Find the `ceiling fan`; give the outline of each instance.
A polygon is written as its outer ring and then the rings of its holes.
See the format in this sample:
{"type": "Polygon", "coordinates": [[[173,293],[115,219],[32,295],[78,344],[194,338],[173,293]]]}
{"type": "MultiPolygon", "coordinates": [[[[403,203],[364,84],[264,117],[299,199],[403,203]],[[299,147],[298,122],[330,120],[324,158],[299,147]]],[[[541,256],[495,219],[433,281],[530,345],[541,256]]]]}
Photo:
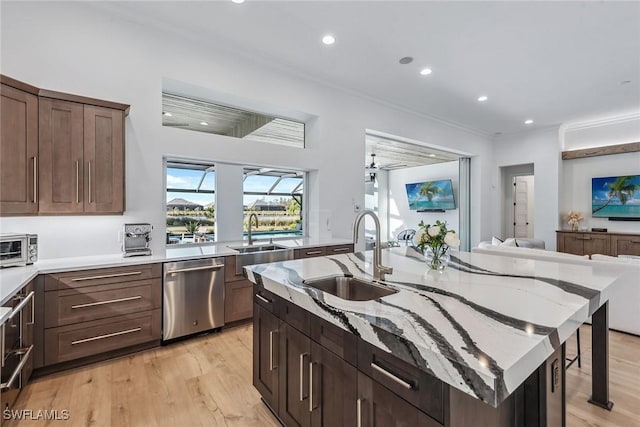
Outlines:
{"type": "Polygon", "coordinates": [[[365,166],[365,173],[369,173],[369,178],[371,182],[375,181],[377,172],[379,171],[375,161],[375,153],[371,153],[371,162],[369,165],[365,166]]]}

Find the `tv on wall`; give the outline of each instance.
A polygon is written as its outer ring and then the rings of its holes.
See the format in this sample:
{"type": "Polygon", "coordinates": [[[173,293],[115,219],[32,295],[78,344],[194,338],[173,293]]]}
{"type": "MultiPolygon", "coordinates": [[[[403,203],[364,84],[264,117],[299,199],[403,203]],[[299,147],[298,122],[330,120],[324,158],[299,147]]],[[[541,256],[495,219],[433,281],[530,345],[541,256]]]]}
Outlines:
{"type": "Polygon", "coordinates": [[[446,180],[430,181],[414,183],[409,183],[405,184],[409,206],[410,210],[423,211],[439,211],[456,209],[452,181],[448,179],[446,180]]]}
{"type": "Polygon", "coordinates": [[[620,176],[596,178],[592,178],[592,217],[597,218],[608,218],[614,220],[640,220],[640,175],[632,176],[620,176]]]}

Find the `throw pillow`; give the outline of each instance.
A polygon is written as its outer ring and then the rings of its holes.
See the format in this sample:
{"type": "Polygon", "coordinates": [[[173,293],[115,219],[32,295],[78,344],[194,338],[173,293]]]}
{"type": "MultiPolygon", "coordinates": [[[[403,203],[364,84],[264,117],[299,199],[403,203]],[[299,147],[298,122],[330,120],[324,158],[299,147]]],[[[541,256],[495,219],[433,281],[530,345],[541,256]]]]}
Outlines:
{"type": "Polygon", "coordinates": [[[514,238],[507,238],[506,240],[498,245],[501,247],[518,247],[514,238]]]}
{"type": "Polygon", "coordinates": [[[504,241],[494,236],[493,238],[492,236],[491,244],[495,246],[500,246],[501,242],[502,244],[503,242],[504,241]]]}

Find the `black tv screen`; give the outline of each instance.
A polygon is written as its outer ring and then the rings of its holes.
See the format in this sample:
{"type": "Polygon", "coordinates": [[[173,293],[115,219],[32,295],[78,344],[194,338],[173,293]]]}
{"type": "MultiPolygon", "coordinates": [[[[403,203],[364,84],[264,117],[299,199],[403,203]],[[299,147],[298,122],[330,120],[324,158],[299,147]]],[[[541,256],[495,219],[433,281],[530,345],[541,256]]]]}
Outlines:
{"type": "Polygon", "coordinates": [[[405,184],[409,206],[411,210],[421,211],[438,210],[449,210],[456,209],[452,181],[448,178],[447,180],[429,181],[414,183],[409,183],[405,184]]]}
{"type": "Polygon", "coordinates": [[[640,219],[640,175],[634,175],[630,176],[620,176],[592,178],[592,217],[599,218],[603,217],[607,218],[624,219],[640,219]]]}

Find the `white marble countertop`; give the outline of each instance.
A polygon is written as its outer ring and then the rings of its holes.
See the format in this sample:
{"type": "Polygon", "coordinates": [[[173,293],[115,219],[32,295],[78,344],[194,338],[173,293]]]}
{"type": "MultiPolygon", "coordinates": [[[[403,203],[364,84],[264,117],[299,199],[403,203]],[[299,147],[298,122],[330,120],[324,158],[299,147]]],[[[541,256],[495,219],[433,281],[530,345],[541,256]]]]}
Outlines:
{"type": "MultiPolygon", "coordinates": [[[[77,270],[116,267],[154,263],[233,255],[239,253],[231,247],[247,246],[246,240],[236,242],[224,242],[200,246],[196,245],[182,246],[183,245],[168,246],[165,250],[149,256],[123,257],[121,253],[89,256],[60,258],[41,260],[32,265],[21,267],[12,267],[0,269],[0,305],[2,305],[25,285],[39,274],[53,273],[77,270]]],[[[275,240],[272,244],[286,248],[302,248],[318,246],[327,246],[354,243],[350,240],[327,238],[320,239],[304,238],[281,240],[275,240]]],[[[259,241],[254,245],[268,245],[266,241],[259,241]]]]}
{"type": "Polygon", "coordinates": [[[628,274],[636,274],[640,271],[621,271],[614,266],[597,265],[587,266],[454,251],[450,266],[443,272],[429,271],[421,255],[411,248],[400,247],[383,251],[383,265],[394,267],[393,274],[386,276],[384,283],[399,292],[373,301],[349,301],[304,285],[303,280],[343,274],[371,279],[372,253],[346,254],[245,267],[248,278],[283,298],[346,330],[355,331],[364,340],[399,357],[464,392],[496,407],[510,394],[599,308],[608,299],[612,288],[628,274]]]}

